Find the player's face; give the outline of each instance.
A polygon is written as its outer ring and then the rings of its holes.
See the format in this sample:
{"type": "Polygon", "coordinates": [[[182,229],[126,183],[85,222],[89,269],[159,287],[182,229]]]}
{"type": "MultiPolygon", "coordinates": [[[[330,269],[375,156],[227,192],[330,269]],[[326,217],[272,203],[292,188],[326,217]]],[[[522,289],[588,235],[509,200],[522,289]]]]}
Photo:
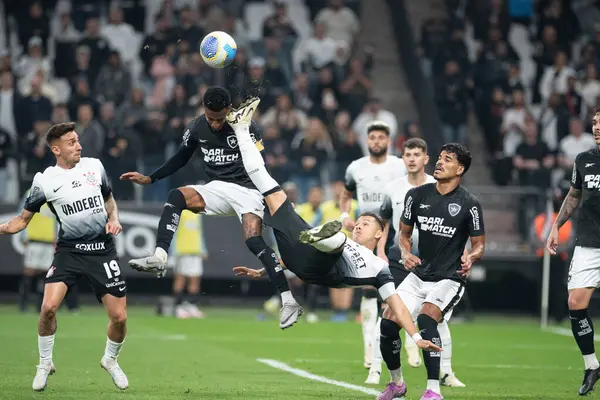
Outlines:
{"type": "Polygon", "coordinates": [[[81,155],[82,147],[79,142],[79,138],[76,132],[73,131],[64,135],[59,139],[52,145],[52,150],[55,155],[62,158],[67,164],[76,164],[81,160],[81,155]]]}
{"type": "Polygon", "coordinates": [[[463,173],[464,167],[459,163],[457,158],[455,154],[444,151],[442,151],[439,156],[435,169],[434,174],[434,178],[439,181],[442,180],[449,180],[453,178],[458,177],[463,173]]]}
{"type": "Polygon", "coordinates": [[[362,245],[366,244],[371,241],[380,239],[383,234],[383,232],[378,222],[373,217],[369,216],[362,216],[356,221],[355,226],[352,233],[352,239],[356,242],[362,245]]]}
{"type": "Polygon", "coordinates": [[[226,116],[230,108],[228,107],[218,112],[207,109],[205,111],[205,115],[208,123],[213,130],[218,131],[222,129],[226,121],[226,116]]]}
{"type": "Polygon", "coordinates": [[[593,137],[596,145],[600,146],[600,113],[598,113],[594,115],[593,120],[593,126],[592,124],[593,130],[593,137]]]}
{"type": "Polygon", "coordinates": [[[367,143],[370,154],[374,156],[381,156],[387,153],[388,148],[389,144],[389,138],[385,131],[381,131],[373,130],[368,134],[367,143]]]}
{"type": "Polygon", "coordinates": [[[429,160],[429,156],[420,148],[415,148],[411,149],[407,147],[404,152],[402,157],[409,173],[414,173],[422,171],[429,160]]]}

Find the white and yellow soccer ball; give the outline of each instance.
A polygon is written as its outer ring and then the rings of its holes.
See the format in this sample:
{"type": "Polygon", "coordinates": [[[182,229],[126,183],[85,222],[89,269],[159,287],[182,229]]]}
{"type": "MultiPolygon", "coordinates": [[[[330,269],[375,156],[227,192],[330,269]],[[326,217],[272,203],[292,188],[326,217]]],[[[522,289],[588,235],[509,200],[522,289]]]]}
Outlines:
{"type": "Polygon", "coordinates": [[[200,53],[205,63],[212,68],[224,68],[231,64],[235,57],[237,50],[237,45],[233,38],[225,32],[219,31],[214,31],[205,36],[200,46],[200,53]]]}

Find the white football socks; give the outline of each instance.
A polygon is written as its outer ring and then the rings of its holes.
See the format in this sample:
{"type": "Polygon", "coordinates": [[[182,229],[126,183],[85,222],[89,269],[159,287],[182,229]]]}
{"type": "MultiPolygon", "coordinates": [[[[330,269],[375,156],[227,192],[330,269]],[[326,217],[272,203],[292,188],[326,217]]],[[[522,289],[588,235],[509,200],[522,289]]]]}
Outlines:
{"type": "Polygon", "coordinates": [[[404,382],[402,373],[402,369],[401,367],[395,370],[390,370],[391,380],[395,383],[399,385],[400,385],[404,382]]]}
{"type": "Polygon", "coordinates": [[[587,355],[583,355],[585,365],[585,369],[588,370],[589,369],[594,370],[600,367],[600,365],[594,352],[593,354],[587,355]]]}
{"type": "Polygon", "coordinates": [[[106,358],[116,360],[120,353],[124,342],[118,343],[111,340],[107,337],[106,345],[105,350],[104,357],[102,358],[106,358]]]}
{"type": "Polygon", "coordinates": [[[160,247],[156,247],[154,255],[157,257],[166,264],[168,256],[167,252],[162,248],[160,247]]]}
{"type": "MultiPolygon", "coordinates": [[[[380,316],[377,320],[374,332],[372,343],[372,363],[370,368],[370,372],[377,372],[381,373],[382,365],[382,355],[380,347],[381,338],[380,326],[382,318],[380,316]]],[[[393,381],[400,384],[402,382],[393,381]]],[[[402,376],[400,371],[400,373],[400,379],[402,376]]]]}
{"type": "Polygon", "coordinates": [[[38,336],[38,346],[39,352],[40,364],[51,364],[52,360],[54,341],[55,336],[54,334],[49,336],[38,336]]]}
{"type": "Polygon", "coordinates": [[[318,241],[317,243],[310,244],[318,250],[325,253],[329,253],[340,249],[344,244],[347,239],[346,235],[342,232],[338,232],[331,237],[324,239],[318,241]]]}
{"type": "Polygon", "coordinates": [[[368,298],[362,297],[360,307],[361,317],[361,321],[364,345],[365,355],[372,344],[378,317],[377,298],[368,298]]]}
{"type": "Polygon", "coordinates": [[[235,131],[238,141],[238,146],[241,154],[244,167],[250,178],[260,193],[265,193],[278,186],[278,183],[271,177],[266,169],[263,158],[255,144],[252,140],[250,135],[249,126],[239,126],[235,131]]]}
{"type": "Polygon", "coordinates": [[[443,319],[438,325],[438,332],[439,332],[443,350],[441,353],[440,368],[441,377],[447,374],[452,375],[453,373],[451,364],[452,350],[452,343],[451,336],[447,320],[443,319]]]}
{"type": "Polygon", "coordinates": [[[439,379],[435,380],[429,380],[428,378],[427,383],[427,389],[429,389],[438,394],[441,394],[440,386],[440,382],[439,379]]]}
{"type": "Polygon", "coordinates": [[[281,292],[281,300],[282,304],[289,303],[296,303],[296,301],[292,294],[290,290],[286,290],[288,291],[281,292]]]}

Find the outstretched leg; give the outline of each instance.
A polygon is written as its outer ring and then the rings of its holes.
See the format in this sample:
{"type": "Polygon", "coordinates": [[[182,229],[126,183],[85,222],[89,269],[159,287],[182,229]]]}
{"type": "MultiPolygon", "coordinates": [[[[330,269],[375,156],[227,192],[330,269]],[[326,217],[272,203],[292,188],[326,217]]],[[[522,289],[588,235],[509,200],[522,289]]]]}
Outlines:
{"type": "Polygon", "coordinates": [[[264,160],[250,134],[250,125],[252,120],[252,116],[261,100],[257,98],[252,98],[242,105],[236,110],[231,111],[227,116],[227,121],[234,130],[238,141],[238,145],[242,158],[245,169],[253,183],[259,191],[264,197],[271,216],[282,206],[287,199],[286,195],[275,180],[270,175],[266,169],[264,160]]]}

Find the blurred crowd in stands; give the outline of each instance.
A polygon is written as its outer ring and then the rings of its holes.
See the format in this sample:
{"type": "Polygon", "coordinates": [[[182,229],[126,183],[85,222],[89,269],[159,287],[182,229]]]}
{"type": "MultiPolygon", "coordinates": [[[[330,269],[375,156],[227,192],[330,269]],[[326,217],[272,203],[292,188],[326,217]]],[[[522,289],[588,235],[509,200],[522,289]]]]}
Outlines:
{"type": "MultiPolygon", "coordinates": [[[[297,185],[300,203],[305,200],[312,186],[325,186],[342,180],[345,168],[351,161],[366,154],[366,127],[372,120],[383,120],[389,124],[398,149],[406,137],[419,136],[419,125],[411,121],[400,127],[393,113],[384,109],[372,92],[373,49],[356,43],[360,27],[360,0],[273,1],[249,3],[237,0],[150,0],[128,1],[122,5],[108,1],[73,0],[45,1],[5,1],[3,43],[0,62],[0,186],[15,183],[17,198],[28,188],[35,173],[52,164],[53,156],[44,143],[44,133],[51,124],[69,120],[76,121],[85,156],[102,158],[112,181],[117,199],[132,200],[137,195],[131,183],[117,180],[122,172],[137,170],[148,174],[163,163],[179,144],[185,124],[202,113],[202,96],[208,86],[218,84],[228,87],[237,101],[250,90],[259,90],[262,101],[256,118],[263,127],[267,161],[277,180],[297,185]],[[223,70],[210,69],[204,64],[198,52],[202,37],[215,29],[231,33],[240,48],[233,65],[223,70]]],[[[203,180],[201,159],[197,157],[177,174],[143,189],[142,200],[163,202],[170,188],[203,180]]],[[[16,201],[7,197],[10,190],[1,192],[0,201],[16,201]]]]}

